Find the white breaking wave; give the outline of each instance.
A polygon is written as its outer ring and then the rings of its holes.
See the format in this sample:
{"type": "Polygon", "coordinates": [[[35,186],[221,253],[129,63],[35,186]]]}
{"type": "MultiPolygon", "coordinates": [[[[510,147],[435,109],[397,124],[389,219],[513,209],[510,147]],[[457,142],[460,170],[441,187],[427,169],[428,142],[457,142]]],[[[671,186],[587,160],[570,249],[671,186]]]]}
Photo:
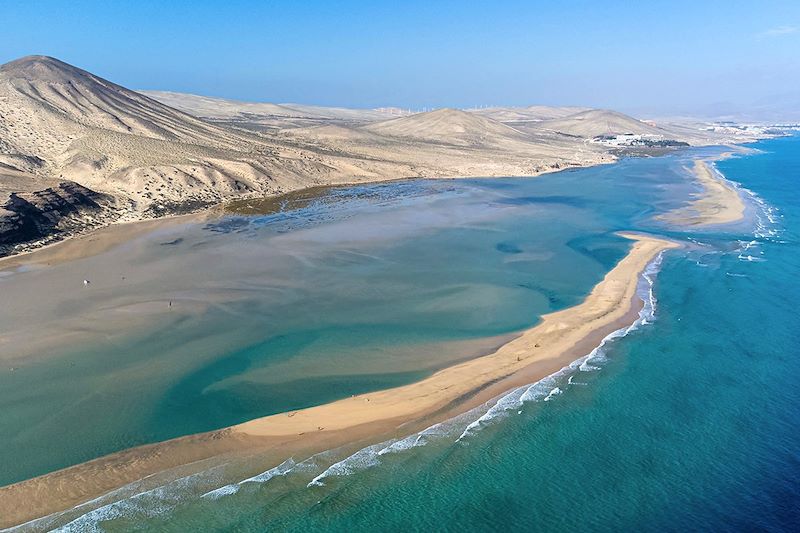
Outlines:
{"type": "Polygon", "coordinates": [[[568,385],[588,386],[588,383],[582,382],[578,382],[574,381],[575,375],[570,375],[568,381],[568,385]]]}
{"type": "Polygon", "coordinates": [[[60,533],[91,533],[104,531],[100,525],[104,521],[121,518],[135,514],[148,518],[156,517],[172,510],[183,500],[195,492],[191,490],[199,480],[207,481],[208,471],[203,471],[173,481],[164,485],[144,491],[122,500],[115,501],[95,509],[54,530],[60,533]]]}
{"type": "Polygon", "coordinates": [[[740,260],[750,262],[761,262],[766,261],[766,259],[749,255],[740,254],[738,257],[740,260]]]}
{"type": "Polygon", "coordinates": [[[561,393],[561,389],[557,386],[566,376],[568,384],[576,371],[593,371],[601,369],[596,365],[606,361],[605,348],[610,341],[625,336],[642,325],[650,324],[655,317],[656,301],[653,289],[655,276],[659,271],[663,258],[663,252],[657,255],[647,266],[643,272],[637,287],[637,293],[643,302],[643,306],[636,321],[631,325],[617,330],[607,335],[595,349],[587,355],[571,363],[557,372],[533,384],[517,388],[503,396],[481,416],[467,426],[456,441],[461,441],[490,422],[520,408],[525,402],[537,402],[561,393]]]}
{"type": "Polygon", "coordinates": [[[178,501],[189,495],[193,495],[197,492],[190,489],[195,486],[213,484],[221,479],[220,471],[227,465],[223,464],[189,475],[181,476],[166,482],[156,481],[161,477],[175,471],[170,471],[152,474],[69,509],[61,511],[3,530],[10,532],[49,531],[70,532],[75,531],[86,532],[103,531],[98,522],[105,520],[127,516],[141,510],[145,506],[145,511],[151,511],[148,516],[155,516],[174,508],[178,501]],[[148,508],[148,500],[154,504],[148,508]],[[56,526],[57,522],[65,525],[56,526]],[[158,486],[153,483],[163,483],[158,486]]]}
{"type": "Polygon", "coordinates": [[[555,396],[562,394],[564,392],[558,387],[554,387],[548,394],[544,399],[545,402],[552,400],[555,396]]]}
{"type": "Polygon", "coordinates": [[[418,433],[390,443],[378,452],[379,457],[391,453],[398,453],[419,446],[423,446],[432,440],[433,438],[445,436],[450,432],[444,423],[440,423],[429,427],[418,433]]]}
{"type": "Polygon", "coordinates": [[[781,233],[779,222],[782,216],[775,207],[771,206],[756,193],[737,182],[729,179],[712,163],[711,167],[719,178],[733,187],[747,202],[752,211],[755,227],[753,231],[753,239],[745,241],[739,241],[739,247],[735,250],[738,260],[748,262],[765,262],[764,253],[760,248],[764,241],[770,241],[775,242],[775,238],[781,233]]]}
{"type": "Polygon", "coordinates": [[[237,483],[226,485],[205,493],[200,497],[212,499],[217,499],[223,496],[229,495],[237,493],[242,486],[249,483],[264,483],[276,477],[285,475],[294,469],[298,464],[290,458],[279,465],[257,475],[243,480],[237,483]]]}
{"type": "Polygon", "coordinates": [[[743,186],[736,184],[737,188],[744,192],[749,199],[755,205],[754,214],[756,227],[754,231],[754,236],[758,239],[771,239],[775,237],[780,233],[779,222],[782,216],[776,208],[770,205],[754,192],[743,186]]]}
{"type": "Polygon", "coordinates": [[[776,209],[769,205],[754,193],[742,187],[742,191],[746,191],[755,208],[754,212],[755,228],[753,232],[754,239],[737,241],[739,245],[735,252],[739,260],[747,262],[759,262],[766,261],[764,252],[760,247],[767,241],[775,243],[779,243],[782,241],[776,239],[781,230],[778,224],[779,217],[776,209]]]}
{"type": "Polygon", "coordinates": [[[726,275],[732,277],[739,277],[746,278],[749,277],[745,274],[738,273],[726,272],[726,275]]]}
{"type": "Polygon", "coordinates": [[[655,275],[659,272],[663,257],[663,252],[658,254],[654,260],[649,263],[643,272],[637,288],[637,293],[643,302],[638,318],[629,326],[617,330],[606,336],[596,348],[581,361],[579,368],[583,372],[599,370],[599,368],[591,363],[601,363],[606,361],[605,350],[607,344],[615,339],[623,337],[642,326],[650,323],[654,320],[657,301],[653,289],[655,275]]]}
{"type": "Polygon", "coordinates": [[[453,431],[447,426],[465,415],[461,415],[452,420],[435,424],[419,432],[400,439],[393,439],[364,448],[327,468],[308,483],[308,487],[325,485],[324,481],[329,477],[344,476],[378,465],[381,457],[391,454],[403,452],[417,447],[424,446],[436,438],[446,437],[453,431]]]}
{"type": "Polygon", "coordinates": [[[379,463],[378,452],[386,447],[386,443],[380,443],[362,449],[340,461],[336,462],[308,483],[308,487],[317,486],[324,486],[323,480],[329,477],[336,476],[343,476],[348,475],[360,470],[375,466],[379,463]]]}

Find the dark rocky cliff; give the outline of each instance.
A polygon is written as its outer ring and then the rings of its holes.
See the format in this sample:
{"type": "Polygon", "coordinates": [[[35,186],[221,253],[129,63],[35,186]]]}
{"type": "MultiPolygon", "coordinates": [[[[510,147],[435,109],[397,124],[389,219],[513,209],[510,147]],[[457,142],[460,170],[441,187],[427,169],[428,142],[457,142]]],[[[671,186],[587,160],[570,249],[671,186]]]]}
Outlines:
{"type": "Polygon", "coordinates": [[[24,251],[28,245],[38,245],[63,238],[81,230],[110,222],[116,215],[108,208],[113,206],[115,201],[111,196],[99,193],[73,182],[65,181],[56,186],[39,191],[24,193],[12,193],[4,205],[0,206],[0,256],[19,251],[24,251]]]}

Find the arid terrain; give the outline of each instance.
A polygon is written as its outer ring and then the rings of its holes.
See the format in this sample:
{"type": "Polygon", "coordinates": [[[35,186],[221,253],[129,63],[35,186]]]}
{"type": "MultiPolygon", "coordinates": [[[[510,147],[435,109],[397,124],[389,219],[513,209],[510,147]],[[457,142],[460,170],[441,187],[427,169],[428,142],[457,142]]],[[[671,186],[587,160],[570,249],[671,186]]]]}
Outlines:
{"type": "Polygon", "coordinates": [[[611,162],[629,146],[664,149],[655,143],[717,144],[751,139],[752,135],[723,134],[684,125],[655,125],[612,111],[565,107],[490,108],[470,110],[442,109],[418,114],[398,109],[360,110],[289,104],[249,103],[167,92],[135,92],[48,56],[28,56],[0,66],[0,256],[27,250],[96,226],[194,211],[235,198],[262,197],[325,184],[339,184],[415,177],[524,176],[566,168],[611,162]]]}

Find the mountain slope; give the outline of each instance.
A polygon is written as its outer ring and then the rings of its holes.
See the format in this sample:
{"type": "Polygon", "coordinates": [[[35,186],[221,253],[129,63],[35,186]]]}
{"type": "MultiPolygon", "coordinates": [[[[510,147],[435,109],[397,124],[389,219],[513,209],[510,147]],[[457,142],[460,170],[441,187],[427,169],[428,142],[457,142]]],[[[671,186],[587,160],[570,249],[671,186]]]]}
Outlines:
{"type": "Polygon", "coordinates": [[[255,125],[276,129],[280,128],[319,125],[327,123],[361,123],[384,120],[399,112],[398,110],[388,111],[365,109],[352,109],[294,104],[282,104],[247,102],[182,93],[162,91],[140,91],[140,93],[167,105],[198,117],[216,122],[230,123],[238,125],[255,125]]]}
{"type": "Polygon", "coordinates": [[[591,138],[604,135],[620,135],[628,133],[640,135],[664,135],[664,131],[627,115],[611,110],[594,110],[583,111],[563,118],[543,121],[535,125],[536,128],[586,138],[591,138]]]}
{"type": "Polygon", "coordinates": [[[362,129],[382,136],[395,137],[467,146],[495,145],[509,139],[523,140],[525,135],[509,126],[493,120],[460,110],[445,108],[437,110],[370,124],[362,127],[362,129]]]}
{"type": "Polygon", "coordinates": [[[475,109],[468,110],[469,112],[489,118],[497,121],[506,123],[525,122],[548,120],[561,118],[581,112],[589,110],[589,108],[581,107],[562,107],[540,106],[529,106],[527,107],[495,107],[475,109]]]}
{"type": "Polygon", "coordinates": [[[315,160],[317,156],[284,149],[256,136],[214,125],[55,59],[43,56],[31,56],[0,66],[0,163],[5,165],[7,172],[19,172],[45,179],[70,180],[99,191],[130,199],[135,210],[143,211],[155,204],[187,202],[212,202],[245,192],[269,193],[295,187],[295,182],[319,173],[326,174],[331,168],[315,160]]]}
{"type": "Polygon", "coordinates": [[[116,219],[132,220],[192,210],[241,196],[267,196],[311,186],[413,177],[500,176],[528,176],[562,168],[608,162],[615,158],[604,145],[583,142],[586,137],[614,133],[663,131],[626,116],[608,111],[584,111],[559,119],[539,120],[571,111],[565,108],[516,108],[493,114],[509,123],[491,119],[483,113],[444,109],[383,120],[396,114],[397,110],[351,110],[292,105],[252,104],[169,93],[150,93],[163,101],[133,91],[88,72],[47,56],[29,56],[0,66],[0,243],[14,243],[26,235],[47,240],[60,231],[71,232],[83,225],[106,224],[116,219]],[[164,104],[164,100],[206,116],[206,120],[164,104]],[[269,130],[258,125],[271,124],[269,130]]]}
{"type": "MultiPolygon", "coordinates": [[[[156,101],[53,58],[42,56],[29,56],[0,66],[0,80],[2,95],[8,104],[16,104],[26,110],[36,110],[36,115],[32,119],[44,120],[43,116],[63,123],[72,122],[85,127],[98,128],[168,140],[204,142],[220,136],[219,130],[191,116],[175,110],[156,101]]],[[[13,113],[21,108],[4,110],[13,113]]]]}

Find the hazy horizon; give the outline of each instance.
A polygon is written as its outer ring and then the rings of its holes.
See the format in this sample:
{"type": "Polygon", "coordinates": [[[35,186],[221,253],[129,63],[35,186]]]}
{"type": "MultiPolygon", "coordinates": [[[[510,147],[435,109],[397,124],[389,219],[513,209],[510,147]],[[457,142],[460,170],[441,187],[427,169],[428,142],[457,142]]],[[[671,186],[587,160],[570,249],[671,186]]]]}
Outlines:
{"type": "Polygon", "coordinates": [[[66,6],[55,1],[4,4],[6,43],[0,51],[0,63],[33,54],[50,55],[131,88],[183,92],[245,101],[282,102],[362,108],[393,106],[415,109],[449,107],[568,105],[608,108],[641,115],[745,116],[768,119],[797,119],[800,114],[800,67],[796,58],[800,45],[800,4],[792,2],[744,3],[709,2],[700,7],[684,1],[633,6],[612,2],[598,6],[584,1],[557,6],[509,2],[489,6],[465,7],[457,3],[410,3],[389,6],[350,1],[334,6],[319,2],[291,5],[229,2],[223,7],[200,1],[189,6],[161,5],[157,2],[120,3],[76,2],[66,6]]]}

